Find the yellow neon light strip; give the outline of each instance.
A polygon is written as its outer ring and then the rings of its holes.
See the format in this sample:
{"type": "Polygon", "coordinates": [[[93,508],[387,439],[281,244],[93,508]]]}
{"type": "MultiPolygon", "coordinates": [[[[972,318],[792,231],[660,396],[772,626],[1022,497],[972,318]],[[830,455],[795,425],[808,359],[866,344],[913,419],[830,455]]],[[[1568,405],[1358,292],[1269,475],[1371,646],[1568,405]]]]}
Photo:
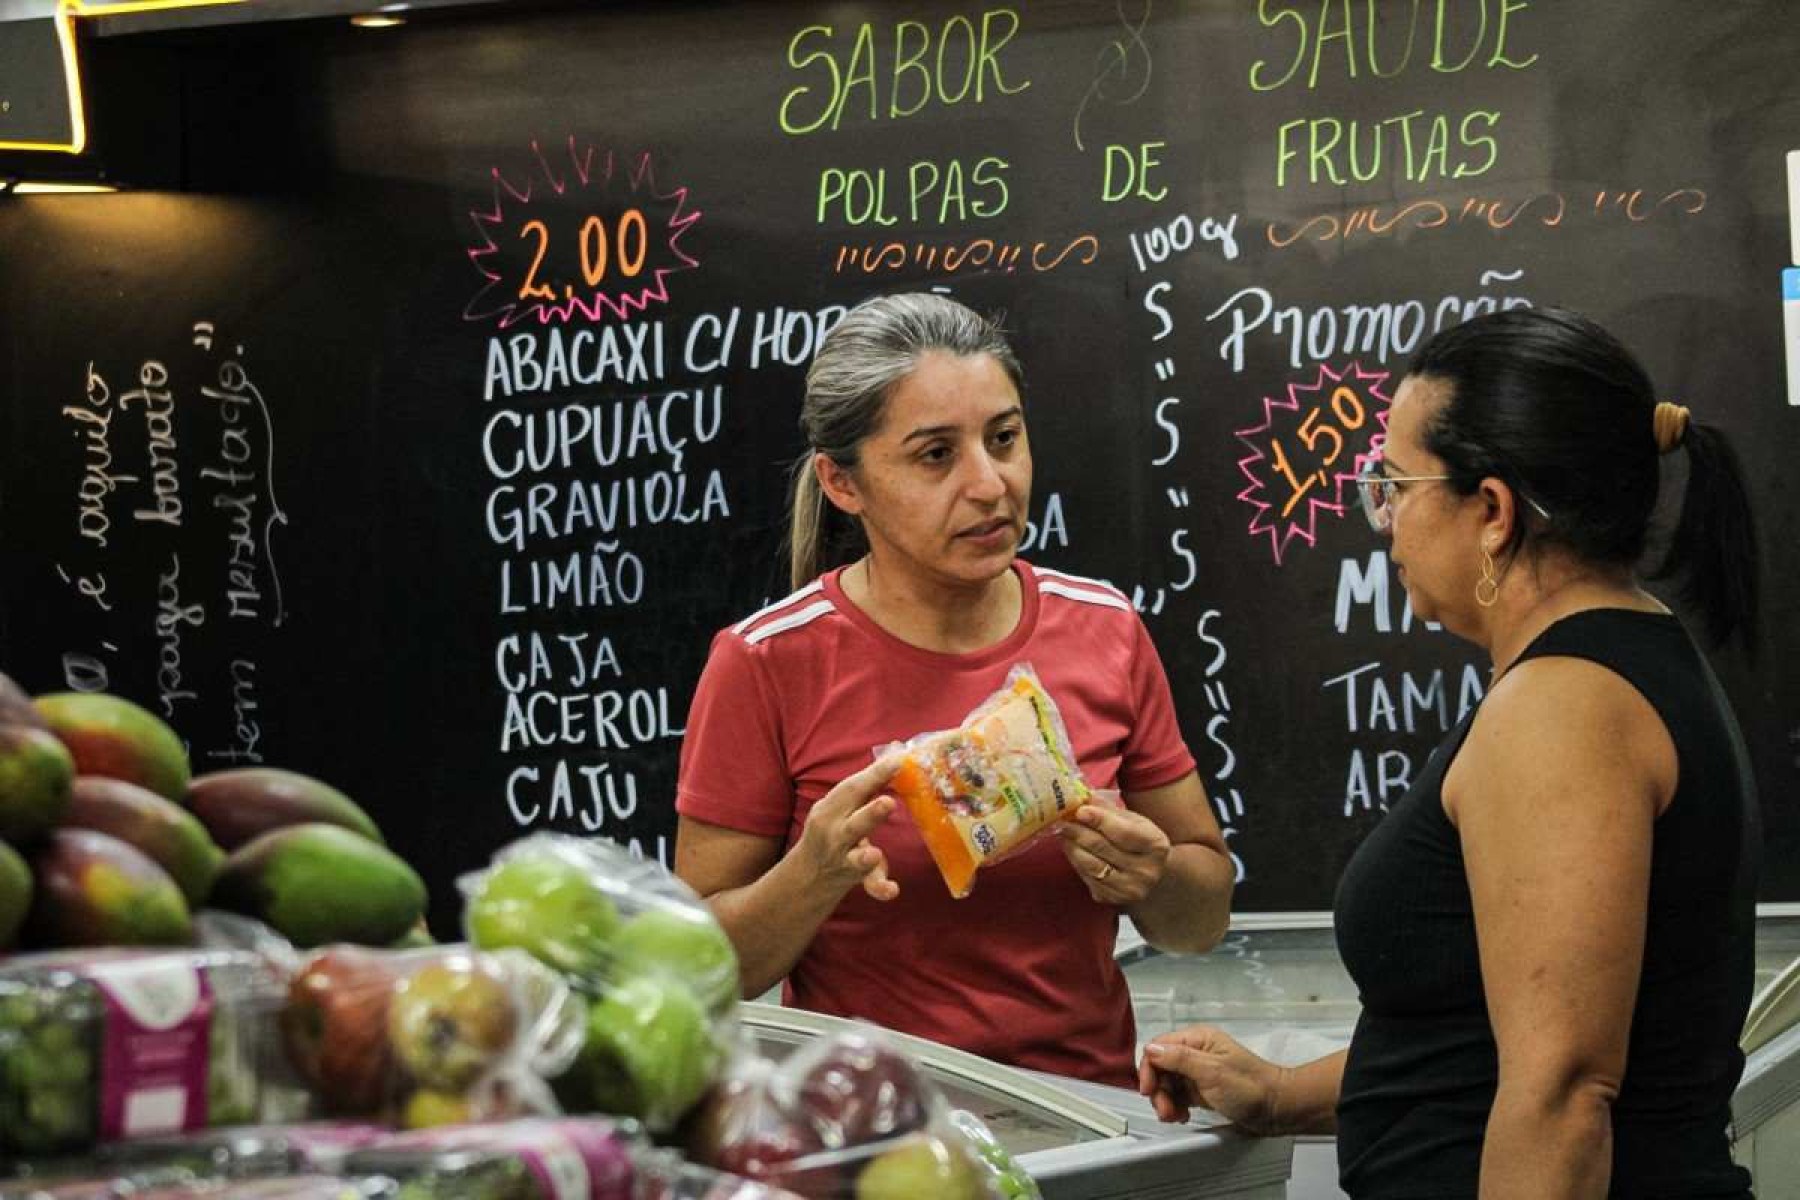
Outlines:
{"type": "Polygon", "coordinates": [[[97,17],[130,13],[242,3],[244,0],[62,0],[75,15],[85,17],[97,17]]]}
{"type": "Polygon", "coordinates": [[[54,142],[0,141],[0,150],[54,151],[77,155],[85,149],[87,138],[82,81],[75,41],[74,20],[78,17],[89,18],[138,12],[243,3],[243,0],[59,0],[54,17],[63,65],[63,71],[70,112],[71,139],[65,143],[54,142]]]}
{"type": "Polygon", "coordinates": [[[70,109],[71,139],[65,143],[0,141],[0,149],[51,151],[79,154],[85,147],[87,137],[80,72],[76,53],[71,0],[61,0],[54,15],[63,64],[65,87],[70,109]]]}

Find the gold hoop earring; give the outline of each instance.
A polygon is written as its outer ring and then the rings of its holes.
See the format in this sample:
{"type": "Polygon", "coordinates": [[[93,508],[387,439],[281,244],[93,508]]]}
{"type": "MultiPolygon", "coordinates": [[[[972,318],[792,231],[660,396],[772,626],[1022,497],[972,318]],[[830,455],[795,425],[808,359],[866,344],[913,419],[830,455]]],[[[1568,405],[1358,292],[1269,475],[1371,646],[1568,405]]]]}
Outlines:
{"type": "Polygon", "coordinates": [[[1475,597],[1479,605],[1484,608],[1492,607],[1497,601],[1499,589],[1499,582],[1494,561],[1487,548],[1483,546],[1480,550],[1481,560],[1481,575],[1475,587],[1475,597]]]}

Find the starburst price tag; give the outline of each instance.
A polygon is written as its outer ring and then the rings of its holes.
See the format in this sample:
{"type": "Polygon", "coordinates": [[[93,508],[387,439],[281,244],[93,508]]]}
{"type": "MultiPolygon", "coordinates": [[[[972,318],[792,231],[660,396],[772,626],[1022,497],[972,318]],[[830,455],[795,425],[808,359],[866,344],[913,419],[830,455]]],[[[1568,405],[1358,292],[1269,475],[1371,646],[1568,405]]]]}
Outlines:
{"type": "Polygon", "coordinates": [[[1384,389],[1389,373],[1366,371],[1352,362],[1340,372],[1321,364],[1316,381],[1310,384],[1290,383],[1283,397],[1263,397],[1264,419],[1260,425],[1236,431],[1236,436],[1251,452],[1237,463],[1249,485],[1237,496],[1253,509],[1249,533],[1268,536],[1277,565],[1290,541],[1297,538],[1314,545],[1318,510],[1343,515],[1347,486],[1373,459],[1383,440],[1390,398],[1384,389]]]}
{"type": "Polygon", "coordinates": [[[496,320],[501,329],[531,318],[541,325],[625,320],[669,299],[668,277],[699,265],[681,242],[701,214],[687,210],[688,188],[658,189],[649,152],[630,159],[569,139],[566,162],[554,161],[532,143],[538,168],[520,181],[493,167],[493,206],[470,213],[479,237],[467,252],[486,282],[464,310],[467,321],[496,320]]]}

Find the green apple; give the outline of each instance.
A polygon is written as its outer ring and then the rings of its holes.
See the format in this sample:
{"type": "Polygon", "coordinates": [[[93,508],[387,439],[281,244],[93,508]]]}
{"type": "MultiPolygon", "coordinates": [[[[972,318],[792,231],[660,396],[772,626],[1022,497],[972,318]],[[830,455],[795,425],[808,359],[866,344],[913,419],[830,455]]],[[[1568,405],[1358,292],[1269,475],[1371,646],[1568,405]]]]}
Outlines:
{"type": "Polygon", "coordinates": [[[588,1085],[594,1107],[637,1116],[655,1131],[669,1128],[699,1099],[711,1083],[722,1057],[705,1008],[684,984],[652,976],[639,976],[619,983],[594,1002],[589,1012],[587,1042],[575,1067],[588,1085]]]}
{"type": "Polygon", "coordinates": [[[610,943],[619,926],[619,913],[610,898],[579,866],[552,856],[538,855],[510,859],[491,869],[469,901],[464,920],[471,943],[485,950],[516,947],[561,971],[598,984],[606,979],[610,943]]]}
{"type": "Polygon", "coordinates": [[[613,940],[614,968],[619,979],[644,975],[666,977],[685,983],[705,1005],[718,1012],[737,998],[741,988],[737,958],[730,940],[709,914],[651,907],[625,922],[613,940]]]}
{"type": "Polygon", "coordinates": [[[924,1138],[908,1142],[875,1157],[856,1179],[855,1200],[915,1200],[925,1196],[935,1200],[984,1200],[988,1193],[979,1170],[961,1151],[936,1138],[924,1138]]]}

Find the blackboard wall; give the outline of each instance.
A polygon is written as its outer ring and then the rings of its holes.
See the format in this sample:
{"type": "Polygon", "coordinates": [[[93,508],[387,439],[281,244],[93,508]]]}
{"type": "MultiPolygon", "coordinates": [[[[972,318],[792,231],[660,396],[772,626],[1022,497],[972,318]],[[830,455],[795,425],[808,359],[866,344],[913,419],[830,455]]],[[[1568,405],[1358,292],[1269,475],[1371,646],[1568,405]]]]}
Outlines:
{"type": "Polygon", "coordinates": [[[803,362],[836,311],[875,291],[935,287],[1005,316],[1023,358],[1037,467],[1034,562],[1112,581],[1138,599],[1172,677],[1185,729],[1242,869],[1240,910],[1323,910],[1347,855],[1487,679],[1473,650],[1416,622],[1342,480],[1371,449],[1405,354],[1438,324],[1497,305],[1560,303],[1589,311],[1639,350],[1664,392],[1737,436],[1763,512],[1770,584],[1763,657],[1718,659],[1752,744],[1769,820],[1767,900],[1800,900],[1800,821],[1792,810],[1800,697],[1784,666],[1796,652],[1792,491],[1779,486],[1797,441],[1782,374],[1778,273],[1789,257],[1781,162],[1800,126],[1791,70],[1800,31],[1785,3],[1105,4],[666,4],[557,11],[429,13],[379,36],[322,21],[90,38],[96,89],[154,77],[180,128],[161,164],[181,190],[1,200],[0,665],[34,691],[102,683],[169,716],[203,769],[257,759],[322,775],[361,799],[432,881],[441,933],[454,912],[452,879],[521,831],[550,828],[613,835],[668,860],[679,733],[711,632],[787,591],[778,546],[803,362]]]}

